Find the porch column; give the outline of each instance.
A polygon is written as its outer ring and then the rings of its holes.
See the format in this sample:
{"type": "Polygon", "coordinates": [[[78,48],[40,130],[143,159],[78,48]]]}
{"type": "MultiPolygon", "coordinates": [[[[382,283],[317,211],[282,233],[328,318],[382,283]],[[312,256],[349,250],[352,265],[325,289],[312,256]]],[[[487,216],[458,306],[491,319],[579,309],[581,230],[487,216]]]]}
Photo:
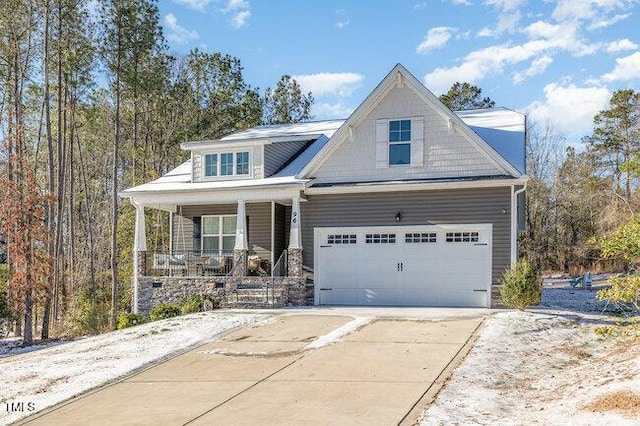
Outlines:
{"type": "Polygon", "coordinates": [[[232,274],[235,278],[243,277],[246,275],[247,263],[247,257],[248,245],[246,227],[246,217],[245,200],[238,200],[237,207],[237,213],[236,226],[235,241],[233,257],[234,263],[232,274]]]}
{"type": "Polygon", "coordinates": [[[302,277],[302,245],[301,241],[300,212],[300,197],[292,197],[292,206],[290,226],[290,235],[288,249],[288,275],[291,277],[302,277]]]}
{"type": "Polygon", "coordinates": [[[138,313],[139,293],[139,274],[146,272],[146,253],[147,249],[146,238],[146,225],[143,205],[131,200],[132,203],[136,210],[134,236],[133,263],[133,300],[132,307],[133,313],[138,313]]]}
{"type": "Polygon", "coordinates": [[[246,228],[246,217],[245,200],[238,200],[237,211],[237,217],[235,239],[235,243],[234,250],[247,250],[248,246],[246,228]]]}

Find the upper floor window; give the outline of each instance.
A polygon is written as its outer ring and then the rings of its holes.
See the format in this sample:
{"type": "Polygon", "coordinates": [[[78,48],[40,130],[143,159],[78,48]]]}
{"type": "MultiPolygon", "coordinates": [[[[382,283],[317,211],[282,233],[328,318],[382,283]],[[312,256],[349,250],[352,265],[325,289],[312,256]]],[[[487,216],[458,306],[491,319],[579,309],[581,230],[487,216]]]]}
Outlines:
{"type": "Polygon", "coordinates": [[[411,165],[411,120],[393,120],[389,122],[389,153],[388,157],[389,161],[389,165],[411,165]]]}
{"type": "Polygon", "coordinates": [[[232,152],[216,154],[206,154],[204,157],[204,176],[207,177],[226,176],[243,175],[249,175],[249,152],[244,151],[242,152],[232,152]]]}

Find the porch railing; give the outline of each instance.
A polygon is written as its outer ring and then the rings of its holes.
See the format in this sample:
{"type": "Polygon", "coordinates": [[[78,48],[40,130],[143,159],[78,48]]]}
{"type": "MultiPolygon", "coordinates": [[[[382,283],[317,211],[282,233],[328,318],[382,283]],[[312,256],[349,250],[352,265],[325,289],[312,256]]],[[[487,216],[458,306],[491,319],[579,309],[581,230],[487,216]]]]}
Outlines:
{"type": "Polygon", "coordinates": [[[139,267],[139,274],[143,276],[223,276],[229,274],[233,267],[233,252],[218,252],[212,253],[188,251],[148,251],[139,253],[142,261],[139,267]]]}
{"type": "Polygon", "coordinates": [[[288,268],[287,260],[288,262],[287,250],[284,250],[278,259],[273,266],[271,272],[271,277],[283,277],[287,276],[288,268]]]}

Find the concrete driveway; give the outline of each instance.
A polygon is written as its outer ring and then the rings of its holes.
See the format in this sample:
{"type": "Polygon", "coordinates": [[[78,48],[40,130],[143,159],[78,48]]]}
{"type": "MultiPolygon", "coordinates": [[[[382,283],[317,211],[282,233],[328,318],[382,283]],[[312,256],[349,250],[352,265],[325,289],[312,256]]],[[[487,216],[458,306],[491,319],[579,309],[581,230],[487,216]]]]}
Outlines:
{"type": "Polygon", "coordinates": [[[286,312],[276,316],[273,322],[261,326],[241,329],[121,381],[92,392],[25,420],[27,424],[59,425],[141,424],[192,425],[227,424],[239,425],[272,424],[411,424],[437,393],[449,375],[471,347],[474,335],[488,311],[481,314],[435,320],[422,316],[375,315],[362,318],[363,311],[358,311],[356,320],[347,310],[286,312]]]}

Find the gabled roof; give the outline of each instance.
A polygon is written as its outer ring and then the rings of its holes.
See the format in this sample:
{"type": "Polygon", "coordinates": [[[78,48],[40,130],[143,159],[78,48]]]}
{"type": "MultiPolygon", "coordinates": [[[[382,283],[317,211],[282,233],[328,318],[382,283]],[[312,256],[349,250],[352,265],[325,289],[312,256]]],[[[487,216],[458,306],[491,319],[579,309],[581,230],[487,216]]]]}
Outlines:
{"type": "Polygon", "coordinates": [[[454,128],[489,158],[503,174],[519,177],[522,173],[486,141],[464,123],[462,119],[448,108],[402,65],[398,63],[376,87],[370,95],[358,107],[331,138],[314,158],[304,168],[298,176],[300,178],[310,178],[330,156],[340,144],[347,140],[350,130],[363,120],[368,114],[384,97],[395,85],[406,85],[414,91],[417,95],[454,128]]]}

